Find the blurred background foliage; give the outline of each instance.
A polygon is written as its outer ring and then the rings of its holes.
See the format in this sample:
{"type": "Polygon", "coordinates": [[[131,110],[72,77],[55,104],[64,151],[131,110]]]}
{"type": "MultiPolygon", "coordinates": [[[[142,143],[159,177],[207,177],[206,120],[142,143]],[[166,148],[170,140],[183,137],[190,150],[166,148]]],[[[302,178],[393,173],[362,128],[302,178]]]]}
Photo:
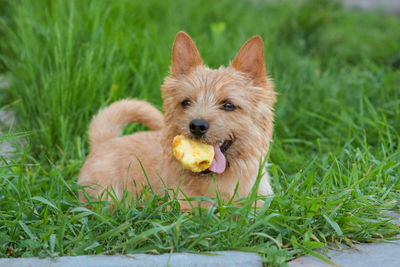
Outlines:
{"type": "MultiPolygon", "coordinates": [[[[6,72],[11,85],[8,100],[14,101],[21,127],[33,131],[31,147],[34,154],[57,160],[62,155],[74,156],[84,140],[90,118],[99,108],[121,98],[132,97],[146,99],[160,108],[160,85],[168,72],[172,43],[175,35],[180,29],[188,32],[196,42],[206,64],[214,68],[222,64],[227,65],[244,42],[253,35],[261,35],[265,41],[266,57],[268,72],[276,81],[279,98],[277,106],[277,137],[310,140],[326,135],[330,127],[325,121],[332,120],[339,122],[331,112],[353,107],[368,98],[374,106],[382,105],[398,96],[398,90],[388,89],[383,97],[381,91],[382,83],[391,83],[399,66],[400,54],[400,25],[398,17],[366,12],[348,12],[339,2],[326,0],[294,1],[154,1],[101,1],[17,1],[1,0],[1,70],[6,72]],[[327,118],[319,121],[310,116],[304,117],[305,112],[327,118]]],[[[348,127],[333,130],[346,135],[348,127]]],[[[399,125],[393,119],[394,127],[399,125]]],[[[364,129],[355,135],[363,134],[364,129]]]]}

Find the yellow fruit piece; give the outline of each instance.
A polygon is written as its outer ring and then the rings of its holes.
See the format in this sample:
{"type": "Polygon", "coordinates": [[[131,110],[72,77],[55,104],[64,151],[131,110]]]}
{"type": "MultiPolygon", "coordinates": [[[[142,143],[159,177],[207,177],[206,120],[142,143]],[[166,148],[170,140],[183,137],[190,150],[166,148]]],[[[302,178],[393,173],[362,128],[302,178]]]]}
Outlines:
{"type": "Polygon", "coordinates": [[[172,145],[172,150],[173,154],[178,161],[183,165],[185,169],[191,170],[193,172],[200,172],[206,170],[211,164],[213,160],[214,156],[214,147],[211,145],[205,144],[197,140],[190,139],[182,135],[177,135],[174,139],[172,145]]]}

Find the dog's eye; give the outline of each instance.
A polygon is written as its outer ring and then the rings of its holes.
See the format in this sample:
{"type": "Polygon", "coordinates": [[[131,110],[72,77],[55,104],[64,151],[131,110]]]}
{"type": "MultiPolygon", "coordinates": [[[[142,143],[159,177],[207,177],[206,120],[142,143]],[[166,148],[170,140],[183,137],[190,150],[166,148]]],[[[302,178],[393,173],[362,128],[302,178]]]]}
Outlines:
{"type": "Polygon", "coordinates": [[[222,110],[227,111],[232,111],[236,109],[236,106],[232,103],[228,101],[224,102],[221,108],[222,110]]]}
{"type": "Polygon", "coordinates": [[[182,107],[185,108],[186,108],[191,105],[191,101],[189,99],[185,99],[185,100],[181,102],[182,107]]]}

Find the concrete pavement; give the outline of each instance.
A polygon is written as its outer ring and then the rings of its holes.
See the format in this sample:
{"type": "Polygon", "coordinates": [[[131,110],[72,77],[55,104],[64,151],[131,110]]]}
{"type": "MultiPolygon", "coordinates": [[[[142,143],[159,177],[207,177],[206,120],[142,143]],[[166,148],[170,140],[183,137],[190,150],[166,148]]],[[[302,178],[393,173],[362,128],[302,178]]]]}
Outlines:
{"type": "Polygon", "coordinates": [[[0,266],[9,267],[32,267],[36,266],[61,267],[112,267],[116,266],[121,267],[127,266],[134,267],[145,267],[149,266],[158,267],[172,266],[181,267],[220,267],[225,266],[234,267],[257,266],[262,267],[262,261],[258,254],[235,251],[226,251],[222,252],[214,252],[210,255],[186,253],[177,253],[158,255],[139,254],[127,255],[118,255],[108,256],[104,255],[94,256],[78,256],[60,257],[55,259],[47,258],[44,259],[34,258],[0,259],[0,266]]]}
{"type": "MultiPolygon", "coordinates": [[[[355,248],[338,251],[332,249],[327,252],[329,253],[321,253],[326,257],[338,265],[346,267],[368,267],[400,266],[400,234],[395,237],[399,238],[389,243],[367,243],[356,245],[355,248]]],[[[321,267],[330,266],[330,265],[310,255],[307,255],[296,259],[287,264],[291,267],[321,267]]],[[[388,214],[394,218],[394,224],[400,225],[400,213],[394,212],[392,213],[388,214]]]]}

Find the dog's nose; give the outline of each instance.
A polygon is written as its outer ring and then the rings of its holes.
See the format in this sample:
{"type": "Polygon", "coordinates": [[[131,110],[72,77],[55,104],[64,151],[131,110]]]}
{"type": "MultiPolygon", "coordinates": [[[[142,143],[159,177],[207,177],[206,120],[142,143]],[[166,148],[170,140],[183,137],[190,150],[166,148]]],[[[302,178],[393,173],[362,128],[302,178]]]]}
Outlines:
{"type": "Polygon", "coordinates": [[[209,125],[207,121],[203,120],[195,119],[197,120],[192,120],[189,125],[190,131],[191,133],[197,137],[204,135],[208,130],[209,129],[209,125]]]}

